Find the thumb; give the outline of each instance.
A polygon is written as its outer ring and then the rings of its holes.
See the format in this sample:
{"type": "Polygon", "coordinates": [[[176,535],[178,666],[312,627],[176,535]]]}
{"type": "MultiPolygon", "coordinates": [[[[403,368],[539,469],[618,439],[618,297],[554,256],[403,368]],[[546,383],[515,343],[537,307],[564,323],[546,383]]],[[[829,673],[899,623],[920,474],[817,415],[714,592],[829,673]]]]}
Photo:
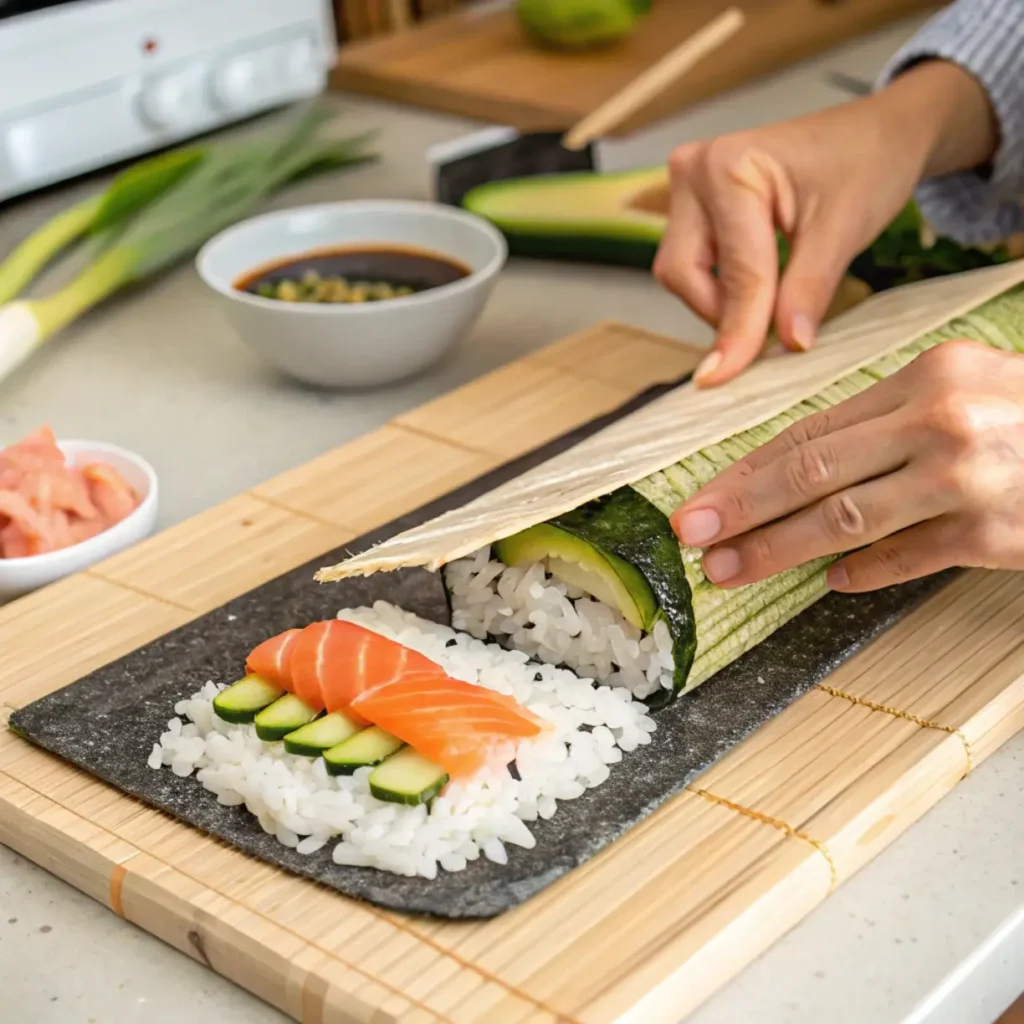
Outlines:
{"type": "Polygon", "coordinates": [[[806,226],[793,240],[790,259],[779,284],[775,315],[776,330],[783,343],[792,350],[807,350],[813,346],[820,325],[825,318],[838,288],[855,253],[855,247],[846,243],[833,227],[819,222],[806,226]]]}

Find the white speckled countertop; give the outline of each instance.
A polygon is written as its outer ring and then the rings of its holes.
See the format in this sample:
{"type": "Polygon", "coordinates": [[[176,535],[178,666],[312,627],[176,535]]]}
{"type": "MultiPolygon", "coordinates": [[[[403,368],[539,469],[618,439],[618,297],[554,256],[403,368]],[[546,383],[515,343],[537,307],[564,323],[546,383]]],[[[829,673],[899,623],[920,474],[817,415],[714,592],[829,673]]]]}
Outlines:
{"type": "MultiPolygon", "coordinates": [[[[60,434],[116,441],[148,455],[162,477],[162,525],[169,525],[374,427],[400,412],[566,334],[610,317],[689,340],[708,341],[708,331],[641,272],[516,262],[508,268],[476,330],[452,358],[419,380],[372,393],[322,396],[292,386],[270,373],[233,337],[190,266],[97,311],[0,386],[0,440],[8,440],[48,419],[60,434]]],[[[691,1024],[912,1024],[991,1024],[1024,986],[1024,739],[1023,734],[984,764],[950,796],[695,1015],[691,1024]]],[[[135,1024],[270,1024],[286,1019],[239,989],[131,926],[65,884],[0,846],[0,1019],[38,1024],[135,1024]]],[[[842,99],[823,77],[827,69],[870,78],[915,25],[907,23],[710,104],[610,149],[609,165],[639,165],[662,160],[675,142],[792,116],[842,99]]],[[[380,127],[381,164],[292,190],[278,206],[335,198],[428,196],[430,185],[422,154],[428,145],[458,136],[471,127],[460,120],[339,97],[354,128],[380,127]]],[[[5,248],[55,209],[92,185],[78,185],[0,208],[0,246],[5,248]]]]}

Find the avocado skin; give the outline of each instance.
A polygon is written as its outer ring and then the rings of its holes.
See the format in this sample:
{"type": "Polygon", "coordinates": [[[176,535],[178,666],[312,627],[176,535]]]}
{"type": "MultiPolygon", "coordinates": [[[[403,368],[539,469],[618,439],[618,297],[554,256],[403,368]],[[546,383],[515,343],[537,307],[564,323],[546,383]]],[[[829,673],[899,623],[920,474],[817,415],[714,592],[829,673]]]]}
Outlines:
{"type": "Polygon", "coordinates": [[[581,263],[621,266],[649,270],[653,265],[659,243],[638,239],[560,234],[543,235],[519,233],[513,230],[504,230],[510,254],[519,257],[539,259],[566,260],[581,263]]]}
{"type": "Polygon", "coordinates": [[[506,236],[511,256],[563,260],[651,269],[667,220],[662,214],[649,210],[632,210],[628,204],[650,190],[663,192],[668,183],[664,170],[656,167],[623,172],[574,171],[561,174],[546,174],[488,182],[468,191],[460,203],[465,209],[492,222],[506,236]]]}

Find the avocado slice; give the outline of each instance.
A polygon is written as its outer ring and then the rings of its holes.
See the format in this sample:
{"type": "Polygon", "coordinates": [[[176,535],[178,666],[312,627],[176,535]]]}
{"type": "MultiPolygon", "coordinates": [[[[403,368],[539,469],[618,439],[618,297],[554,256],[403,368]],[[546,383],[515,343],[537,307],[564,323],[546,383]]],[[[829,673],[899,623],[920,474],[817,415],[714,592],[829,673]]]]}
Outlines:
{"type": "Polygon", "coordinates": [[[623,172],[582,172],[533,176],[486,183],[468,191],[461,205],[493,223],[505,234],[513,255],[566,259],[650,268],[668,221],[668,170],[663,166],[623,172]]]}
{"type": "Polygon", "coordinates": [[[565,583],[579,588],[605,604],[620,610],[625,619],[641,631],[651,628],[658,611],[658,604],[651,588],[642,574],[627,561],[574,534],[548,523],[542,523],[495,543],[495,556],[506,565],[519,567],[545,561],[550,572],[565,583]]]}

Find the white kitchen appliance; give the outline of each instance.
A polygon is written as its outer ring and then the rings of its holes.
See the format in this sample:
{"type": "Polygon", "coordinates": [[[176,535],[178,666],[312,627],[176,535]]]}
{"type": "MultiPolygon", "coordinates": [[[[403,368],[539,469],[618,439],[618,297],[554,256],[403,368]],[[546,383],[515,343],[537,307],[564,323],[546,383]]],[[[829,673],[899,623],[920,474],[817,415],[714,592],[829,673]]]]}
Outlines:
{"type": "Polygon", "coordinates": [[[337,51],[330,0],[0,0],[0,201],[168,145],[322,91],[337,51]]]}

